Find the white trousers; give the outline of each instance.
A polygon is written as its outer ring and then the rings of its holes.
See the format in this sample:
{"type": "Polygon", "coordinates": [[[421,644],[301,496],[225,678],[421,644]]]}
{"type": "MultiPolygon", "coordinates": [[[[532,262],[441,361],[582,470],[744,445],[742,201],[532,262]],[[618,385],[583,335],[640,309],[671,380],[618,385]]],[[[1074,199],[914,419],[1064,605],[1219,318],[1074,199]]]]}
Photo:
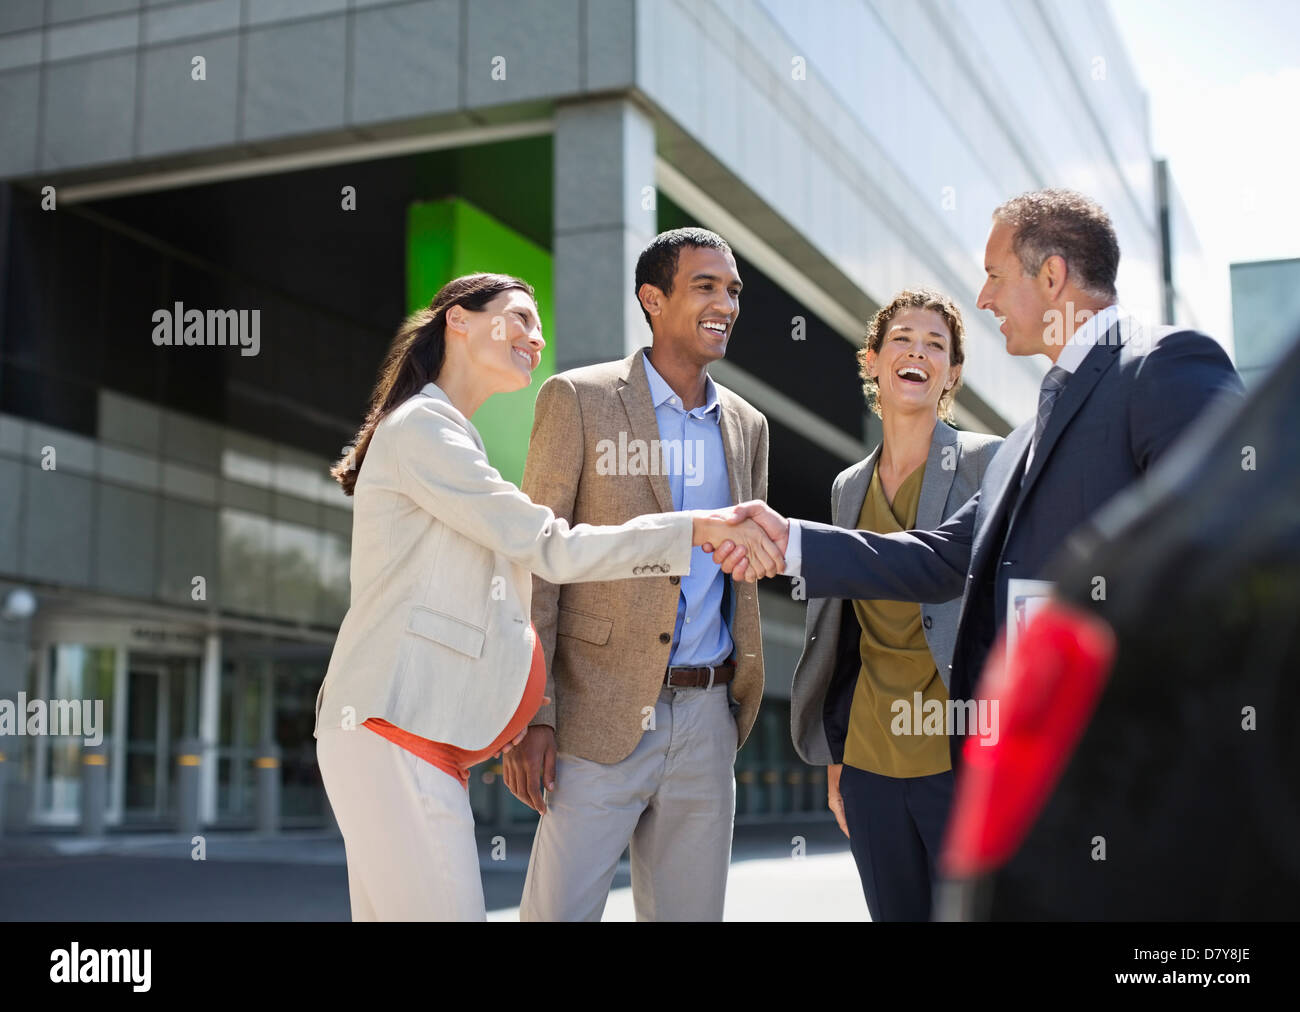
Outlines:
{"type": "Polygon", "coordinates": [[[467,792],[458,780],[366,728],[325,728],[318,733],[317,756],[324,784],[344,838],[353,921],[484,921],[486,916],[472,812],[467,792]]]}

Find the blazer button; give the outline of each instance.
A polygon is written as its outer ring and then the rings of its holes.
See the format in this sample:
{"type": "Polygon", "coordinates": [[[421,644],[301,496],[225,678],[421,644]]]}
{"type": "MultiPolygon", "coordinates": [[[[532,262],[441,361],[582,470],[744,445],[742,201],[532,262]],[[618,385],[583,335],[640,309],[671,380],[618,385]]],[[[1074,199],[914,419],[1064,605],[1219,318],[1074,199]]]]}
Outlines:
{"type": "Polygon", "coordinates": [[[659,639],[661,643],[669,643],[671,640],[671,633],[664,632],[659,635],[659,639]]]}
{"type": "Polygon", "coordinates": [[[670,576],[670,583],[677,586],[680,582],[680,577],[676,575],[672,575],[674,576],[670,576]]]}
{"type": "Polygon", "coordinates": [[[923,622],[924,628],[928,630],[932,627],[932,616],[925,616],[923,622]]]}

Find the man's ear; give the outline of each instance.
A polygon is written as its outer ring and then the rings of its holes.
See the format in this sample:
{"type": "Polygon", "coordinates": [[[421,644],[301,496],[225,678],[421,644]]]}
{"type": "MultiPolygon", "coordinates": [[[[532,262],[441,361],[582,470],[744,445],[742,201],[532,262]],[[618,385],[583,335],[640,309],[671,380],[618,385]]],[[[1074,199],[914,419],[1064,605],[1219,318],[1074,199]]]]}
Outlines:
{"type": "Polygon", "coordinates": [[[642,284],[637,294],[640,302],[647,313],[652,316],[657,316],[662,314],[662,303],[665,296],[659,288],[647,282],[642,284]]]}
{"type": "Polygon", "coordinates": [[[1060,295],[1068,276],[1068,268],[1065,259],[1059,254],[1054,254],[1046,259],[1040,271],[1040,281],[1045,289],[1045,293],[1050,299],[1060,295]]]}

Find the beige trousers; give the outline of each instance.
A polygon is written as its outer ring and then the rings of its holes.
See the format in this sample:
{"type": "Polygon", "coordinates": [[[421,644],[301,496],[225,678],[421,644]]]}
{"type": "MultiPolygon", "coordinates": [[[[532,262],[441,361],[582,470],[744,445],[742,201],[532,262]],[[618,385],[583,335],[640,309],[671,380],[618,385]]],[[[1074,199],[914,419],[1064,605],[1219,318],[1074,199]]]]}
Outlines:
{"type": "Polygon", "coordinates": [[[364,727],[351,730],[332,728],[319,731],[316,752],[326,791],[344,837],[353,921],[483,921],[486,917],[472,813],[467,792],[458,780],[364,727]]]}
{"type": "Polygon", "coordinates": [[[632,892],[638,921],[717,921],[722,919],[735,809],[734,765],[738,734],[725,685],[709,689],[663,689],[654,708],[654,730],[645,730],[635,750],[620,763],[604,764],[561,753],[557,758],[555,791],[546,793],[547,813],[540,818],[533,844],[520,911],[521,921],[600,920],[621,854],[630,846],[632,892]]]}

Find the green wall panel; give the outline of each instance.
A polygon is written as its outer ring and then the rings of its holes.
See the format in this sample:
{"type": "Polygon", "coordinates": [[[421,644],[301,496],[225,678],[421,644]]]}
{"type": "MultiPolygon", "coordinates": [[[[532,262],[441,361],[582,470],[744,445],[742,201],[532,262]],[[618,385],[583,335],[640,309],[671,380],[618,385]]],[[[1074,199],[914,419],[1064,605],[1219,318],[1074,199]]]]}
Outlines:
{"type": "Polygon", "coordinates": [[[511,274],[528,281],[535,289],[546,345],[530,386],[514,393],[493,395],[471,419],[483,438],[491,462],[505,478],[518,484],[522,478],[537,389],[554,371],[552,292],[552,254],[461,198],[411,204],[407,216],[407,312],[427,306],[440,287],[455,276],[483,271],[511,274]]]}

